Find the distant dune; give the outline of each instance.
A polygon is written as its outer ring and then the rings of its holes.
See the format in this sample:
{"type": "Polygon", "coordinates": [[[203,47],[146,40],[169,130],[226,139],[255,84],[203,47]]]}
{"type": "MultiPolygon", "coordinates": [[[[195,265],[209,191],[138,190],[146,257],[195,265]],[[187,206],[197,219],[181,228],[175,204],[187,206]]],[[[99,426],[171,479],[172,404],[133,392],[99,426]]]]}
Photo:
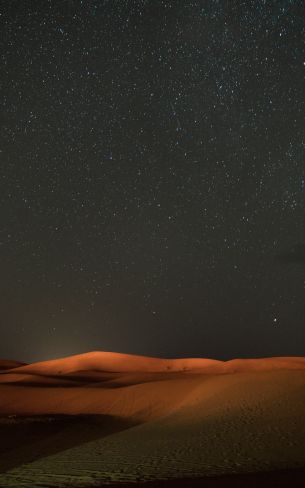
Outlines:
{"type": "Polygon", "coordinates": [[[151,357],[110,352],[104,352],[96,351],[63,358],[19,366],[18,373],[30,373],[44,375],[52,375],[72,373],[80,371],[91,371],[114,372],[128,373],[141,372],[157,373],[170,372],[194,371],[207,372],[213,374],[239,372],[254,370],[297,369],[305,369],[305,357],[282,357],[251,359],[236,359],[228,361],[222,361],[211,359],[195,358],[173,359],[163,359],[151,357]]]}
{"type": "Polygon", "coordinates": [[[289,357],[254,359],[239,359],[223,362],[210,359],[163,359],[104,352],[93,352],[60,359],[18,366],[0,372],[0,435],[7,440],[0,449],[0,486],[15,487],[39,486],[95,486],[100,483],[190,478],[301,467],[305,467],[305,357],[289,357]]]}
{"type": "Polygon", "coordinates": [[[26,363],[10,360],[0,360],[0,371],[3,370],[7,370],[15,368],[26,365],[26,363]]]}

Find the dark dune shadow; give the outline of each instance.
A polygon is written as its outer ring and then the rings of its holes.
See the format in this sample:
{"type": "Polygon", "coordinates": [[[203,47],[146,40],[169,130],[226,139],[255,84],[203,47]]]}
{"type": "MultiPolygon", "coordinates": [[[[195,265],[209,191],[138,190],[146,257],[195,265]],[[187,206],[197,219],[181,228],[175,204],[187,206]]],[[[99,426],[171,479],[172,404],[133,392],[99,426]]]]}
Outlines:
{"type": "Polygon", "coordinates": [[[32,462],[39,459],[82,444],[129,428],[136,424],[121,418],[106,415],[44,415],[46,416],[24,417],[13,416],[0,418],[0,438],[3,440],[0,444],[0,473],[3,473],[22,464],[32,462]]]}
{"type": "Polygon", "coordinates": [[[304,488],[305,484],[305,468],[300,468],[263,472],[239,474],[233,474],[190,479],[186,478],[174,480],[150,481],[138,483],[123,483],[107,485],[99,485],[100,488],[105,488],[111,486],[111,488],[304,488]]]}
{"type": "Polygon", "coordinates": [[[5,383],[5,386],[13,388],[17,386],[23,388],[21,387],[28,388],[26,387],[47,388],[74,388],[78,386],[86,386],[86,384],[84,385],[79,385],[78,381],[72,382],[74,381],[61,380],[50,382],[43,381],[23,380],[21,381],[15,381],[10,383],[10,382],[5,383]]]}
{"type": "MultiPolygon", "coordinates": [[[[186,380],[188,377],[186,372],[169,372],[143,373],[132,373],[128,375],[128,382],[124,381],[126,376],[121,373],[113,373],[94,371],[88,371],[68,374],[52,375],[44,375],[35,373],[35,375],[29,375],[29,379],[15,380],[11,382],[5,382],[5,386],[15,387],[16,386],[21,387],[54,388],[62,387],[65,388],[73,388],[78,386],[85,387],[93,387],[97,388],[102,387],[109,389],[115,389],[133,385],[158,381],[166,381],[169,379],[180,379],[184,373],[186,380]],[[36,376],[34,381],[31,376],[36,376]]],[[[192,374],[192,378],[196,377],[196,372],[192,374]]],[[[201,376],[199,372],[197,376],[201,376]]]]}
{"type": "MultiPolygon", "coordinates": [[[[118,374],[94,372],[96,371],[80,373],[82,372],[70,374],[46,375],[35,373],[36,374],[29,373],[29,379],[24,378],[19,381],[6,382],[4,386],[39,387],[55,388],[62,387],[69,387],[93,385],[101,384],[107,386],[107,383],[112,380],[117,378],[118,374]],[[35,381],[33,378],[34,375],[35,381]]],[[[3,374],[7,374],[4,370],[3,374]]]]}

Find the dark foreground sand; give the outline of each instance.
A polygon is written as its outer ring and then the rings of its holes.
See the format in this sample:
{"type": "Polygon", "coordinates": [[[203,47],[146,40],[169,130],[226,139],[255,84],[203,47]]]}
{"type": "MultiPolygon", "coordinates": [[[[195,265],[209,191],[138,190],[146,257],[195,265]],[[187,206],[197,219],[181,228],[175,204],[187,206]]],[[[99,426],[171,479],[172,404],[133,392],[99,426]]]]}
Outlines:
{"type": "Polygon", "coordinates": [[[234,486],[290,487],[305,486],[305,358],[274,358],[258,360],[238,360],[225,363],[218,361],[194,359],[174,361],[106,353],[92,353],[27,366],[15,364],[9,370],[7,361],[0,377],[0,486],[4,488],[41,487],[99,487],[109,484],[123,488],[136,485],[154,488],[234,486]]]}
{"type": "MultiPolygon", "coordinates": [[[[187,478],[179,480],[173,480],[155,481],[136,484],[136,488],[289,488],[304,488],[305,484],[305,469],[294,469],[290,470],[282,470],[267,472],[240,474],[233,474],[225,476],[213,476],[201,478],[187,478]]],[[[135,484],[131,483],[121,484],[111,485],[111,488],[135,488],[135,484]]],[[[100,485],[100,488],[110,487],[108,485],[100,485]]]]}

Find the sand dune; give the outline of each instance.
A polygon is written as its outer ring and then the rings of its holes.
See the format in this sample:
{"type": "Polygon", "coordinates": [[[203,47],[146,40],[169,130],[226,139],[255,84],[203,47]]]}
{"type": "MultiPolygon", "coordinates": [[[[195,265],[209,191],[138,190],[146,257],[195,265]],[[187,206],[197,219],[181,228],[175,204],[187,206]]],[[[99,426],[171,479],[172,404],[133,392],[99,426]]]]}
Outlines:
{"type": "Polygon", "coordinates": [[[160,373],[172,371],[175,372],[192,372],[197,371],[210,373],[210,374],[238,372],[254,370],[295,369],[305,369],[305,357],[285,357],[250,359],[236,359],[228,361],[220,361],[212,359],[194,358],[172,359],[164,359],[142,356],[108,352],[95,351],[63,358],[23,365],[18,368],[18,373],[30,373],[43,375],[66,374],[82,371],[92,371],[115,372],[129,373],[140,372],[160,373]]]}
{"type": "Polygon", "coordinates": [[[96,414],[111,415],[143,421],[170,413],[188,402],[194,392],[203,385],[202,395],[209,395],[217,385],[228,384],[232,381],[240,380],[237,373],[250,376],[254,374],[281,371],[295,371],[305,372],[305,358],[290,357],[255,359],[238,359],[225,362],[207,359],[162,359],[103,352],[93,352],[59,359],[24,365],[0,373],[0,415],[4,415],[85,414],[96,414]],[[231,376],[223,381],[222,376],[231,376]]]}
{"type": "Polygon", "coordinates": [[[23,366],[19,368],[19,372],[24,372],[38,374],[64,374],[81,371],[89,371],[128,372],[149,372],[153,373],[171,371],[177,371],[199,369],[210,367],[214,367],[223,362],[210,359],[181,359],[173,360],[117,353],[96,351],[54,360],[39,362],[23,366]]]}
{"type": "Polygon", "coordinates": [[[241,359],[225,362],[201,359],[182,359],[170,360],[109,353],[96,352],[18,367],[0,374],[0,434],[5,437],[12,431],[16,432],[17,446],[13,441],[9,451],[0,455],[0,469],[7,472],[0,475],[0,486],[19,488],[39,486],[96,486],[100,483],[182,478],[196,478],[208,475],[261,471],[305,466],[305,358],[292,358],[241,359]],[[20,441],[20,432],[24,432],[24,444],[20,441]]]}
{"type": "Polygon", "coordinates": [[[0,360],[0,371],[3,370],[7,370],[15,368],[26,365],[26,363],[16,361],[12,360],[0,360]]]}

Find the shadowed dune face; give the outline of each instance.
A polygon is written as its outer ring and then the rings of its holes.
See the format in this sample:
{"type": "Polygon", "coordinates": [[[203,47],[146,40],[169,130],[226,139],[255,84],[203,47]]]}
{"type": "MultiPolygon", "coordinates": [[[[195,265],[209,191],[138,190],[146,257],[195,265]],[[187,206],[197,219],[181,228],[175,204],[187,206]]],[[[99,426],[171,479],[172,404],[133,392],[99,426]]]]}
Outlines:
{"type": "Polygon", "coordinates": [[[0,476],[0,486],[16,487],[21,479],[26,480],[22,486],[33,486],[33,479],[39,480],[40,486],[74,486],[95,486],[99,483],[122,481],[146,481],[165,478],[197,478],[201,476],[305,466],[305,358],[289,358],[239,359],[225,362],[201,359],[182,359],[171,360],[97,352],[17,367],[0,373],[0,435],[10,443],[0,451],[0,468],[7,473],[0,476]],[[30,449],[26,447],[27,438],[30,443],[30,449]]]}
{"type": "Polygon", "coordinates": [[[26,363],[10,360],[0,360],[0,371],[13,369],[16,368],[27,365],[26,364],[26,363]]]}
{"type": "Polygon", "coordinates": [[[85,416],[57,415],[51,416],[22,417],[12,417],[5,419],[0,419],[0,437],[5,440],[0,446],[0,474],[21,464],[31,462],[36,460],[82,444],[93,440],[102,438],[130,427],[135,424],[127,420],[119,419],[111,416],[95,415],[85,416]]]}

